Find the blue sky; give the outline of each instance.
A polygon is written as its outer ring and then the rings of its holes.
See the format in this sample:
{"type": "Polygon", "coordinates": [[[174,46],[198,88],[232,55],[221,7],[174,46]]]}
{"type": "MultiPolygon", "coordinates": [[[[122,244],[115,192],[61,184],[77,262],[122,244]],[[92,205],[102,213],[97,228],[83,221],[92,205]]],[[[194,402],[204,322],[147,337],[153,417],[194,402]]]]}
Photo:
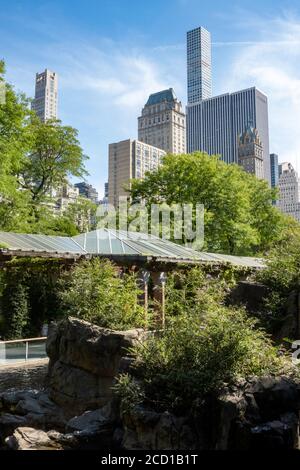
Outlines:
{"type": "Polygon", "coordinates": [[[187,30],[202,25],[211,31],[213,43],[213,93],[219,94],[255,85],[269,96],[270,151],[279,153],[281,161],[290,161],[300,171],[300,0],[293,0],[285,2],[265,0],[240,1],[158,0],[147,1],[127,0],[68,0],[36,1],[32,0],[8,1],[0,0],[0,56],[6,60],[8,80],[29,96],[33,96],[35,73],[48,67],[59,74],[59,116],[62,121],[77,128],[83,148],[90,159],[87,164],[90,175],[88,179],[103,195],[103,186],[107,178],[107,148],[109,143],[131,137],[137,138],[137,117],[149,94],[173,86],[178,97],[186,104],[186,80],[185,35],[187,30]]]}

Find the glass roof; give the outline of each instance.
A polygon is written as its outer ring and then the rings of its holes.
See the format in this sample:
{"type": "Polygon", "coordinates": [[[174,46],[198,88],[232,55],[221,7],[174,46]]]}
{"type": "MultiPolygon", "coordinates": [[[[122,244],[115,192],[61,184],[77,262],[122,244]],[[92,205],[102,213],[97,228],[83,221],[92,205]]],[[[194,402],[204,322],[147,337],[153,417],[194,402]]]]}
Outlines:
{"type": "Polygon", "coordinates": [[[83,255],[97,255],[122,256],[126,257],[135,256],[149,258],[154,258],[160,261],[202,262],[223,263],[228,263],[246,267],[261,268],[265,265],[262,259],[201,252],[196,251],[190,248],[146,234],[135,232],[128,232],[105,229],[100,229],[73,237],[50,236],[30,234],[23,234],[0,232],[0,243],[3,247],[0,251],[5,252],[5,250],[22,252],[45,253],[56,253],[64,255],[70,254],[83,255]]]}

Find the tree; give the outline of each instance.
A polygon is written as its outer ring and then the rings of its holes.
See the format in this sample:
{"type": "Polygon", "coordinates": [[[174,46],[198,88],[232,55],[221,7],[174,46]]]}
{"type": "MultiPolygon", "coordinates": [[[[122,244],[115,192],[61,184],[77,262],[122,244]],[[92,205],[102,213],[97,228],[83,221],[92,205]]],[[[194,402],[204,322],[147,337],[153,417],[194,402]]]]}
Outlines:
{"type": "Polygon", "coordinates": [[[4,62],[0,60],[0,85],[2,90],[4,87],[4,101],[0,103],[0,186],[1,204],[7,200],[10,204],[17,197],[19,204],[22,195],[18,194],[18,184],[15,175],[19,170],[21,165],[23,153],[26,146],[26,127],[30,116],[30,112],[28,108],[28,101],[24,95],[16,93],[11,85],[5,82],[5,69],[4,62]]]}
{"type": "Polygon", "coordinates": [[[278,235],[282,221],[282,214],[271,204],[275,194],[268,186],[267,182],[247,173],[240,166],[233,164],[227,164],[215,156],[210,156],[204,153],[197,152],[189,155],[169,155],[164,158],[163,165],[155,172],[147,173],[144,180],[133,180],[131,194],[133,200],[144,200],[148,206],[152,203],[160,203],[164,200],[167,204],[182,203],[203,204],[205,211],[205,249],[217,252],[245,255],[264,252],[278,235]]]}
{"type": "Polygon", "coordinates": [[[69,126],[62,126],[59,120],[54,120],[42,122],[37,118],[33,118],[27,129],[28,141],[28,152],[24,156],[20,170],[18,174],[18,181],[21,187],[29,192],[33,203],[36,204],[40,202],[54,189],[58,188],[67,182],[69,176],[84,177],[87,173],[84,168],[84,161],[87,157],[85,156],[77,138],[78,134],[77,130],[69,126]]]}
{"type": "Polygon", "coordinates": [[[60,121],[53,121],[41,122],[29,108],[29,101],[24,95],[16,93],[11,85],[5,82],[5,70],[4,63],[0,61],[0,87],[5,89],[5,100],[0,102],[0,230],[8,231],[68,235],[79,233],[77,219],[72,219],[71,210],[67,215],[63,214],[59,216],[51,211],[51,193],[61,188],[70,176],[82,177],[87,174],[84,168],[85,157],[79,143],[77,130],[67,126],[62,126],[60,121]]]}

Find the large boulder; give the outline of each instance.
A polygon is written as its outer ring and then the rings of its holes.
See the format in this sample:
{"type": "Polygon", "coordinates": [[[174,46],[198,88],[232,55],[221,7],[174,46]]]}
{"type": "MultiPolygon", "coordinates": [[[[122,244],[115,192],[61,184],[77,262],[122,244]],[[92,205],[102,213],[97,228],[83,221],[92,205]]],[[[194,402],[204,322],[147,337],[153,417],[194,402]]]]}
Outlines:
{"type": "Polygon", "coordinates": [[[77,412],[82,412],[89,409],[101,407],[110,401],[113,395],[112,388],[115,378],[118,373],[123,357],[129,355],[129,349],[145,338],[145,332],[141,328],[122,332],[105,329],[75,318],[70,317],[56,325],[51,325],[47,342],[47,352],[50,359],[48,377],[51,398],[60,405],[67,408],[71,408],[77,412]]]}
{"type": "Polygon", "coordinates": [[[12,436],[10,436],[6,439],[6,443],[7,447],[13,450],[63,450],[63,447],[55,441],[50,438],[47,433],[41,430],[37,430],[33,428],[27,427],[18,427],[14,432],[12,436]]]}

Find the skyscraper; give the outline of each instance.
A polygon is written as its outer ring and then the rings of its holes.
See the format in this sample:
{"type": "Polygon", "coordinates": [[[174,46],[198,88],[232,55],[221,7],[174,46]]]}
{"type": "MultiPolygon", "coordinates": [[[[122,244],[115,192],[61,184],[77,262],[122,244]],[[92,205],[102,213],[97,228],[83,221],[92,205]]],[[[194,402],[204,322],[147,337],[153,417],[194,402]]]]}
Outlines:
{"type": "Polygon", "coordinates": [[[239,138],[238,155],[238,163],[243,167],[245,171],[256,176],[257,178],[262,179],[264,178],[263,151],[263,147],[257,129],[256,129],[249,125],[247,129],[241,134],[239,138]]]}
{"type": "Polygon", "coordinates": [[[36,74],[35,91],[35,97],[32,103],[32,108],[36,113],[41,120],[44,121],[51,119],[58,119],[58,77],[56,73],[46,69],[44,72],[36,74]]]}
{"type": "Polygon", "coordinates": [[[271,185],[273,188],[278,186],[279,172],[278,159],[278,155],[276,154],[270,154],[270,165],[271,181],[271,185]]]}
{"type": "Polygon", "coordinates": [[[216,154],[220,155],[223,160],[228,163],[238,163],[238,157],[239,137],[247,128],[250,123],[258,132],[263,148],[264,178],[270,181],[269,133],[268,118],[268,100],[266,95],[254,87],[230,94],[229,93],[201,101],[187,106],[187,152],[204,151],[211,155],[216,154]]]}
{"type": "Polygon", "coordinates": [[[109,204],[113,205],[117,208],[120,197],[128,196],[128,192],[125,188],[130,187],[130,180],[134,178],[143,178],[146,172],[156,170],[160,164],[162,159],[166,152],[160,149],[145,143],[135,140],[128,139],[117,143],[113,143],[109,145],[109,169],[108,196],[109,204]]]}
{"type": "Polygon", "coordinates": [[[187,73],[188,95],[188,103],[191,104],[199,102],[201,100],[210,98],[212,95],[212,84],[211,61],[211,35],[204,27],[199,27],[192,30],[187,33],[187,73]]]}
{"type": "Polygon", "coordinates": [[[149,95],[149,98],[142,111],[142,115],[138,119],[138,140],[164,150],[168,153],[180,154],[186,152],[186,117],[182,109],[182,104],[177,98],[173,89],[172,88],[149,95]]]}
{"type": "Polygon", "coordinates": [[[76,183],[75,186],[78,190],[79,191],[79,195],[88,199],[95,203],[99,202],[98,201],[98,193],[96,189],[91,185],[86,182],[79,182],[81,183],[76,183]]]}
{"type": "Polygon", "coordinates": [[[279,165],[279,181],[278,179],[279,196],[277,204],[278,208],[283,212],[293,217],[300,222],[300,213],[299,192],[300,188],[298,175],[291,164],[286,162],[279,165]]]}

